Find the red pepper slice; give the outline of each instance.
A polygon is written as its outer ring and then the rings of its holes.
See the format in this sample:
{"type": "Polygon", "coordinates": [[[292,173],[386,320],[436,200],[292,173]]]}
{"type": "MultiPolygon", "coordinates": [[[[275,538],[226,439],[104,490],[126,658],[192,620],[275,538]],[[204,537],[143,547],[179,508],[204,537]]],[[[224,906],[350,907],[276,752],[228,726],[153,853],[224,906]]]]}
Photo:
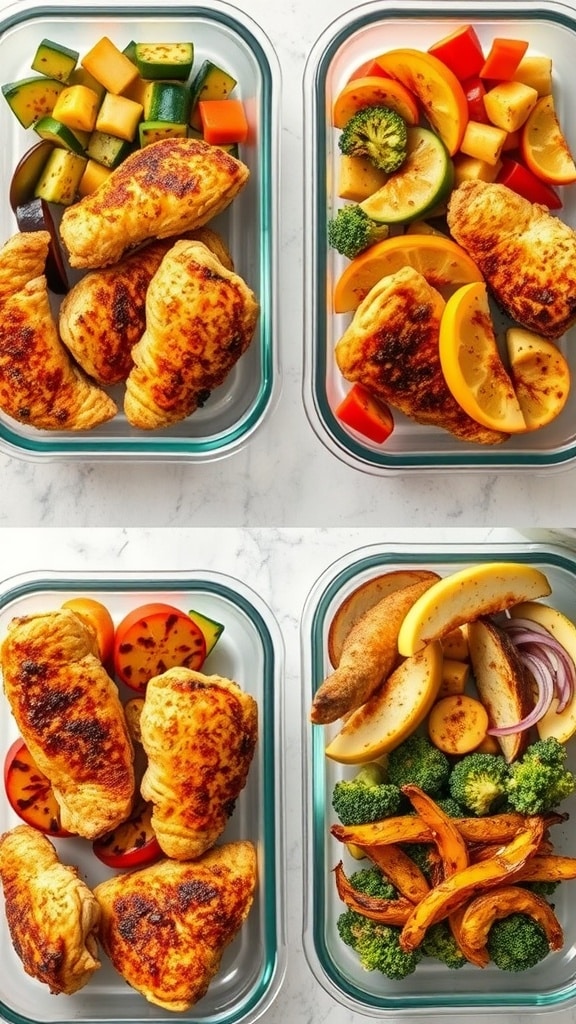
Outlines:
{"type": "Polygon", "coordinates": [[[473,75],[478,75],[485,62],[481,41],[472,25],[468,24],[462,26],[450,34],[428,48],[428,52],[443,62],[455,75],[461,81],[473,75]]]}
{"type": "Polygon", "coordinates": [[[505,158],[496,180],[500,184],[505,185],[531,202],[543,205],[552,210],[561,209],[563,204],[558,194],[553,188],[537,178],[533,173],[517,161],[510,158],[505,158]]]}
{"type": "Polygon", "coordinates": [[[480,78],[502,81],[512,80],[519,64],[529,46],[527,41],[497,37],[493,41],[490,50],[482,67],[479,71],[480,78]]]}
{"type": "Polygon", "coordinates": [[[478,76],[474,76],[467,79],[462,83],[468,106],[469,120],[480,123],[490,123],[484,104],[484,97],[486,93],[486,89],[483,82],[478,76]]]}
{"type": "Polygon", "coordinates": [[[365,388],[355,383],[336,409],[336,415],[342,423],[376,443],[382,444],[390,435],[395,427],[392,415],[387,406],[368,392],[365,388]]]}

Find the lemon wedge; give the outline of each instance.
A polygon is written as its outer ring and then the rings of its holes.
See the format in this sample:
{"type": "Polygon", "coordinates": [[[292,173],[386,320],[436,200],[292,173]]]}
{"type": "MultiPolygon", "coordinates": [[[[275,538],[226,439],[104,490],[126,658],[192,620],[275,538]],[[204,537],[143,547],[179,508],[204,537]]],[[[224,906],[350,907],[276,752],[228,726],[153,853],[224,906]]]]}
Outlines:
{"type": "Polygon", "coordinates": [[[473,283],[462,287],[451,296],[446,304],[440,325],[439,352],[442,369],[447,385],[458,404],[477,422],[492,429],[507,433],[526,432],[527,426],[512,381],[501,359],[492,323],[485,283],[473,283]]]}
{"type": "Polygon", "coordinates": [[[537,177],[549,184],[556,185],[568,184],[576,181],[576,164],[558,120],[552,95],[546,95],[539,99],[522,127],[521,142],[521,151],[527,166],[537,177]]]}
{"type": "Polygon", "coordinates": [[[568,363],[556,345],[536,334],[523,328],[515,327],[506,331],[506,341],[511,369],[511,375],[518,400],[528,428],[534,430],[541,428],[554,420],[564,408],[570,392],[571,376],[568,363]]]}

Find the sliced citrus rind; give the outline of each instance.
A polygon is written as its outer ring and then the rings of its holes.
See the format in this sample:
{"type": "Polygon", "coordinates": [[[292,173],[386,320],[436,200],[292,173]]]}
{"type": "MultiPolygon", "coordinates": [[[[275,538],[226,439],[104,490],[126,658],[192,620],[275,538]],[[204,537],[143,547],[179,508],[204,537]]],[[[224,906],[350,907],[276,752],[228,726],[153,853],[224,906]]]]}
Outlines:
{"type": "Polygon", "coordinates": [[[576,181],[576,164],[559,123],[555,109],[553,97],[549,95],[539,99],[523,126],[521,137],[521,151],[527,165],[532,172],[544,181],[552,185],[568,184],[576,181]]]}
{"type": "Polygon", "coordinates": [[[384,106],[397,112],[410,125],[417,124],[419,119],[419,110],[414,97],[401,82],[383,77],[368,76],[352,80],[345,85],[334,101],[332,119],[334,127],[343,128],[349,119],[360,110],[368,106],[384,106]]]}
{"type": "Polygon", "coordinates": [[[539,429],[549,424],[560,414],[566,404],[570,392],[571,376],[569,365],[562,353],[554,343],[523,328],[513,327],[506,332],[506,340],[513,384],[527,427],[531,430],[539,429]]]}

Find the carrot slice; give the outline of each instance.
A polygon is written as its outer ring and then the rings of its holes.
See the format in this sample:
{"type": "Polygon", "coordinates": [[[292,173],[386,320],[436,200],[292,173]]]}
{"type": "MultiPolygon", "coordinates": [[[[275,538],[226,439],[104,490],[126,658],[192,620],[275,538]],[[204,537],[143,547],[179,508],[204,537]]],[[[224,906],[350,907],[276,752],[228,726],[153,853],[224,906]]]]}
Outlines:
{"type": "Polygon", "coordinates": [[[214,145],[221,145],[246,142],[248,134],[248,124],[243,103],[238,99],[229,98],[222,100],[199,100],[198,108],[202,126],[202,131],[205,141],[214,145]]]}

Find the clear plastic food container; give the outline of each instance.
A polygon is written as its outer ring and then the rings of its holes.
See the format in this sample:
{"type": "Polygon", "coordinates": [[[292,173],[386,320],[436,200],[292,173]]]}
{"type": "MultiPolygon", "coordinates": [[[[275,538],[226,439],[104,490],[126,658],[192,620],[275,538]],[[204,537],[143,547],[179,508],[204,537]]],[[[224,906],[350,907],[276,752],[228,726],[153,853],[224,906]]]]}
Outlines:
{"type": "MultiPolygon", "coordinates": [[[[257,294],[262,310],[252,344],[225,381],[191,417],[167,429],[147,432],[130,427],[122,411],[123,387],[109,389],[121,410],[112,420],[89,432],[41,431],[21,424],[0,412],[0,450],[30,460],[104,459],[126,461],[191,461],[197,463],[219,459],[243,447],[271,413],[279,391],[279,364],[277,348],[277,245],[279,105],[280,70],[274,48],[261,28],[239,9],[219,0],[207,6],[175,3],[163,5],[145,0],[128,0],[120,6],[100,2],[84,3],[75,0],[47,6],[19,0],[0,11],[0,61],[3,84],[35,74],[29,68],[39,42],[46,37],[78,51],[81,56],[105,34],[122,50],[131,41],[166,42],[193,41],[195,72],[206,58],[229,71],[238,81],[234,94],[243,100],[249,124],[249,138],[240,148],[240,156],[250,169],[249,182],[225,212],[213,220],[210,225],[221,233],[230,250],[236,270],[257,294]]],[[[0,206],[0,230],[3,243],[18,229],[7,198],[12,175],[19,158],[38,140],[32,129],[23,129],[3,98],[0,107],[0,132],[4,141],[0,161],[0,186],[5,200],[0,206]]]]}
{"type": "MultiPolygon", "coordinates": [[[[137,573],[34,573],[11,578],[0,584],[0,638],[4,637],[9,622],[16,616],[55,609],[72,597],[89,596],[107,605],[116,624],[131,610],[150,601],[166,602],[187,611],[194,609],[223,624],[224,630],[202,671],[232,678],[256,699],[259,710],[259,738],[246,785],[229,820],[221,841],[250,840],[256,845],[259,877],[255,903],[236,940],[226,949],[220,969],[205,996],[187,1013],[177,1015],[188,1024],[235,1024],[246,1019],[257,1020],[273,1002],[282,983],[285,969],[284,877],[284,825],[282,808],[283,744],[283,643],[277,622],[265,603],[239,580],[222,574],[193,572],[135,574],[137,573]]],[[[175,1015],[150,1004],[123,981],[102,952],[102,966],[81,991],[71,996],[50,994],[45,986],[26,975],[12,946],[0,892],[0,1016],[13,1024],[37,1022],[132,1022],[169,1020],[175,1015]]],[[[79,865],[81,876],[91,887],[115,873],[94,857],[89,841],[71,838],[52,840],[64,862],[79,865]]],[[[0,752],[3,759],[18,733],[4,695],[0,695],[0,752]]],[[[2,788],[0,796],[0,833],[19,824],[2,788]]],[[[123,700],[135,694],[120,684],[123,700]]]]}
{"type": "MultiPolygon", "coordinates": [[[[432,472],[449,468],[481,471],[519,469],[550,471],[571,466],[576,455],[576,394],[574,388],[559,418],[542,430],[513,435],[507,442],[492,447],[463,443],[441,428],[419,425],[393,410],[395,429],[383,445],[374,444],[342,424],[334,413],[350,387],[339,372],[334,356],[334,348],[353,315],[333,312],[333,288],[348,262],[327,244],[327,222],[343,203],[338,197],[338,131],[331,126],[332,104],[352,73],[366,61],[390,49],[407,47],[424,50],[462,24],[473,23],[486,51],[494,37],[503,36],[528,40],[531,53],[550,56],[553,62],[553,85],[558,116],[572,148],[576,152],[576,104],[573,87],[573,55],[576,42],[576,16],[566,4],[554,2],[516,4],[472,0],[464,10],[459,4],[431,0],[397,5],[386,0],[357,6],[333,21],[318,38],[308,57],[304,76],[305,158],[305,363],[304,400],[309,421],[321,441],[335,456],[355,468],[376,475],[417,470],[432,472]]],[[[565,206],[558,213],[571,227],[576,227],[576,190],[574,185],[559,189],[565,206]]],[[[559,344],[574,371],[574,328],[559,344]]]]}
{"type": "MultiPolygon", "coordinates": [[[[313,695],[330,670],[327,646],[329,625],[340,603],[361,584],[388,571],[398,569],[432,569],[443,577],[469,565],[497,561],[513,561],[535,566],[546,574],[553,592],[545,601],[576,621],[576,556],[565,548],[528,542],[511,544],[453,545],[399,544],[395,546],[377,545],[354,550],[328,567],[314,585],[306,601],[301,623],[305,794],[304,950],[313,976],[332,997],[352,1011],[377,1018],[438,1014],[443,1015],[470,1013],[493,1015],[503,1012],[533,1012],[566,1009],[576,1004],[576,922],[573,911],[576,881],[563,881],[551,899],[564,931],[564,946],[528,971],[516,973],[499,970],[492,965],[482,969],[470,965],[454,971],[429,958],[420,962],[414,973],[401,981],[391,981],[377,971],[364,971],[353,951],[340,940],[335,922],[346,907],[337,896],[332,870],[342,858],[348,874],[370,862],[354,861],[340,843],[330,835],[329,826],[337,821],[330,803],[335,782],[354,773],[324,756],[326,742],[338,726],[310,726],[309,716],[313,695]]],[[[555,852],[574,857],[576,834],[576,799],[574,795],[562,803],[562,811],[569,812],[569,820],[550,829],[555,852]]],[[[568,768],[576,768],[576,739],[569,744],[568,768]]]]}

